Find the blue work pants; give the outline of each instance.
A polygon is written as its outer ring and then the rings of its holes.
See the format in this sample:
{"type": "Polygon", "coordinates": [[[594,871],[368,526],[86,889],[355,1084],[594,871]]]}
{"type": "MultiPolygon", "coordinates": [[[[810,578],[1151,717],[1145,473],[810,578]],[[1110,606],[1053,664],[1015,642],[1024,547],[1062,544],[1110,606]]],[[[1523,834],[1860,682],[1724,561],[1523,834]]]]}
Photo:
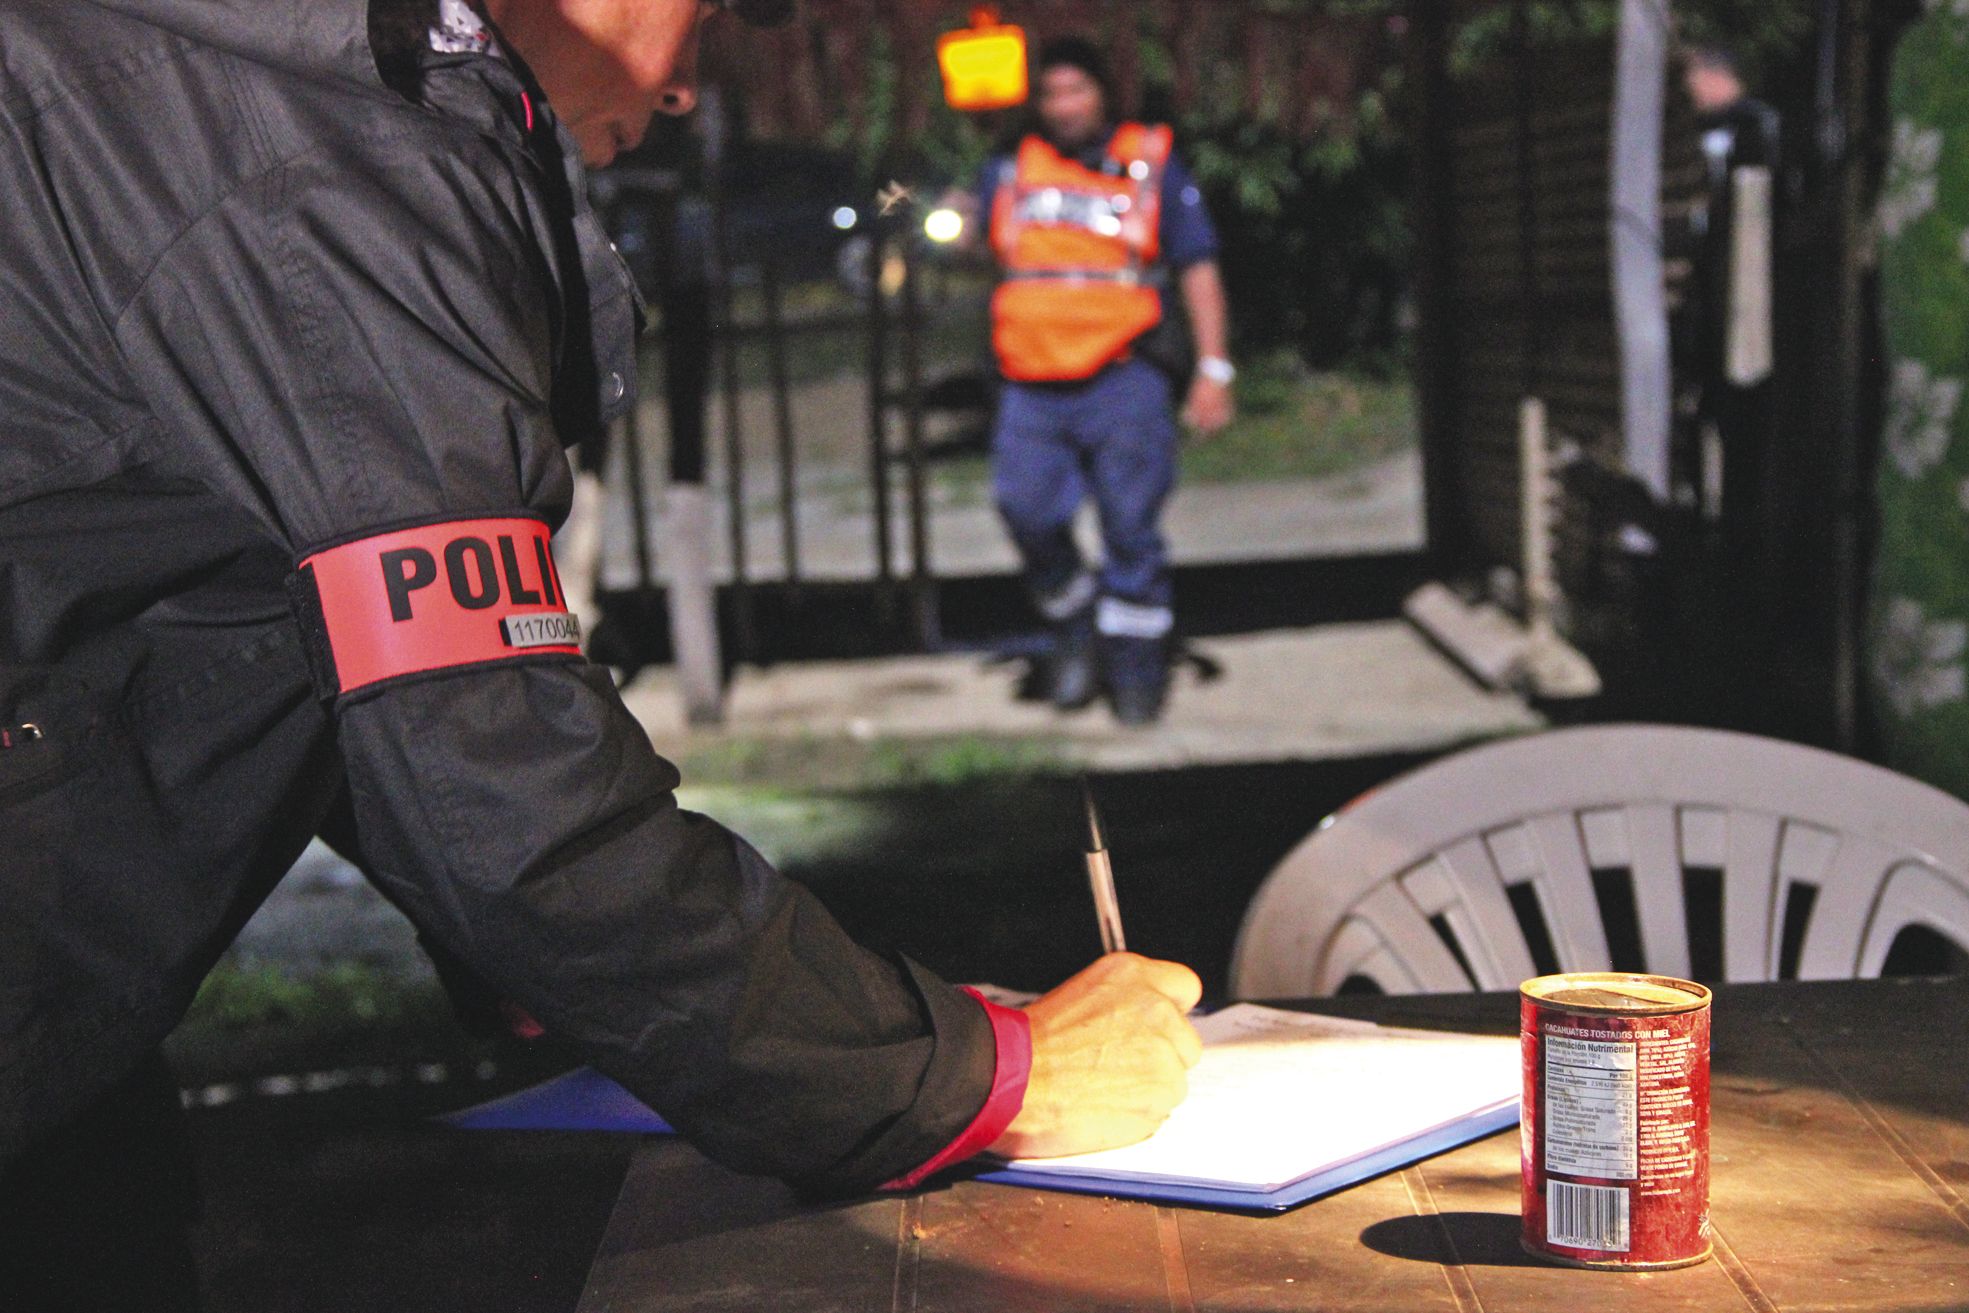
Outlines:
{"type": "Polygon", "coordinates": [[[1080,504],[1091,494],[1098,510],[1105,555],[1098,582],[1100,594],[1130,610],[1166,616],[1171,599],[1167,549],[1159,522],[1161,509],[1175,482],[1177,441],[1172,382],[1162,371],[1139,359],[1114,363],[1086,382],[1063,384],[1007,383],[1002,391],[993,439],[993,495],[1024,564],[1028,585],[1045,611],[1048,600],[1066,595],[1086,571],[1070,528],[1080,504]]]}

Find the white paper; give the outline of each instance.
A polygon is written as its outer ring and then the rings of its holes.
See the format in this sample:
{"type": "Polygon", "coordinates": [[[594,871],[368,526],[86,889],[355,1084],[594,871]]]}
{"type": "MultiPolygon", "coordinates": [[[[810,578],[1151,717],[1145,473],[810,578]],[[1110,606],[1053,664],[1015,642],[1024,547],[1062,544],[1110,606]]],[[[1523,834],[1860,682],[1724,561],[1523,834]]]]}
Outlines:
{"type": "Polygon", "coordinates": [[[1474,1036],[1386,1027],[1239,1003],[1197,1021],[1205,1052],[1190,1073],[1190,1094],[1153,1137],[1136,1145],[1070,1157],[1016,1160],[1015,1169],[1031,1172],[1269,1191],[1516,1101],[1521,1084],[1519,1046],[1515,1037],[1474,1036]]]}

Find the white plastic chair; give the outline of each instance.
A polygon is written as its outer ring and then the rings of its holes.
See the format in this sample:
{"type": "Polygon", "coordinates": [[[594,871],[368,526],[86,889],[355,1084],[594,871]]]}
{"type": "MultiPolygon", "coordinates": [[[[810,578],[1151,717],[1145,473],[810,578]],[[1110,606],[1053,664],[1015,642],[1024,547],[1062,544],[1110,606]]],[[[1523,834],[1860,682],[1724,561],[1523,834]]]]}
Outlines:
{"type": "Polygon", "coordinates": [[[1686,978],[1706,963],[1692,962],[1690,921],[1720,940],[1721,978],[1731,981],[1876,977],[1901,931],[1919,924],[1969,948],[1969,804],[1905,776],[1824,751],[1742,734],[1672,726],[1620,725],[1552,731],[1472,748],[1401,776],[1329,818],[1273,870],[1246,911],[1234,953],[1230,985],[1234,998],[1328,995],[1359,979],[1390,993],[1511,989],[1542,970],[1597,971],[1634,968],[1686,978]],[[1638,939],[1639,958],[1615,964],[1608,927],[1638,939]],[[1602,899],[1621,897],[1631,890],[1633,916],[1602,917],[1602,899]]]}

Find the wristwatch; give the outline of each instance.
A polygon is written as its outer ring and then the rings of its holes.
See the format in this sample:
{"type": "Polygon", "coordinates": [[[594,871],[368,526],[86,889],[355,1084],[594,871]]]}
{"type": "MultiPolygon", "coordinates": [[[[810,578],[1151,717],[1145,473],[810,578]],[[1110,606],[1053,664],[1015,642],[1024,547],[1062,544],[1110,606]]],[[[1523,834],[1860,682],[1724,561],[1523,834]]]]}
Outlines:
{"type": "Polygon", "coordinates": [[[1197,361],[1196,371],[1201,377],[1221,385],[1228,385],[1233,382],[1236,376],[1236,369],[1229,360],[1219,356],[1204,356],[1197,361]]]}

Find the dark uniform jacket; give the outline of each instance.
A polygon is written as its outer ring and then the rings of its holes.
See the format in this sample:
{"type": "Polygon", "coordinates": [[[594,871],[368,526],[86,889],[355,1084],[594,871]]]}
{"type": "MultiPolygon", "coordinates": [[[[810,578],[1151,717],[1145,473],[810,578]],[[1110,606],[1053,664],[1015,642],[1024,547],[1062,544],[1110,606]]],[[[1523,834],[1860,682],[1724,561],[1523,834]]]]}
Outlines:
{"type": "Polygon", "coordinates": [[[516,62],[467,52],[379,60],[364,0],[0,0],[0,821],[0,1162],[126,1071],[171,1029],[223,948],[334,807],[346,808],[365,868],[430,936],[727,1163],[825,1188],[861,1188],[915,1168],[965,1129],[993,1083],[992,1031],[979,1005],[918,968],[858,949],[816,903],[726,830],[675,805],[676,775],[621,706],[606,672],[567,654],[518,656],[332,696],[285,588],[298,562],[320,547],[405,525],[523,514],[559,523],[571,491],[564,449],[627,402],[635,312],[631,285],[587,208],[573,146],[516,62]]]}

